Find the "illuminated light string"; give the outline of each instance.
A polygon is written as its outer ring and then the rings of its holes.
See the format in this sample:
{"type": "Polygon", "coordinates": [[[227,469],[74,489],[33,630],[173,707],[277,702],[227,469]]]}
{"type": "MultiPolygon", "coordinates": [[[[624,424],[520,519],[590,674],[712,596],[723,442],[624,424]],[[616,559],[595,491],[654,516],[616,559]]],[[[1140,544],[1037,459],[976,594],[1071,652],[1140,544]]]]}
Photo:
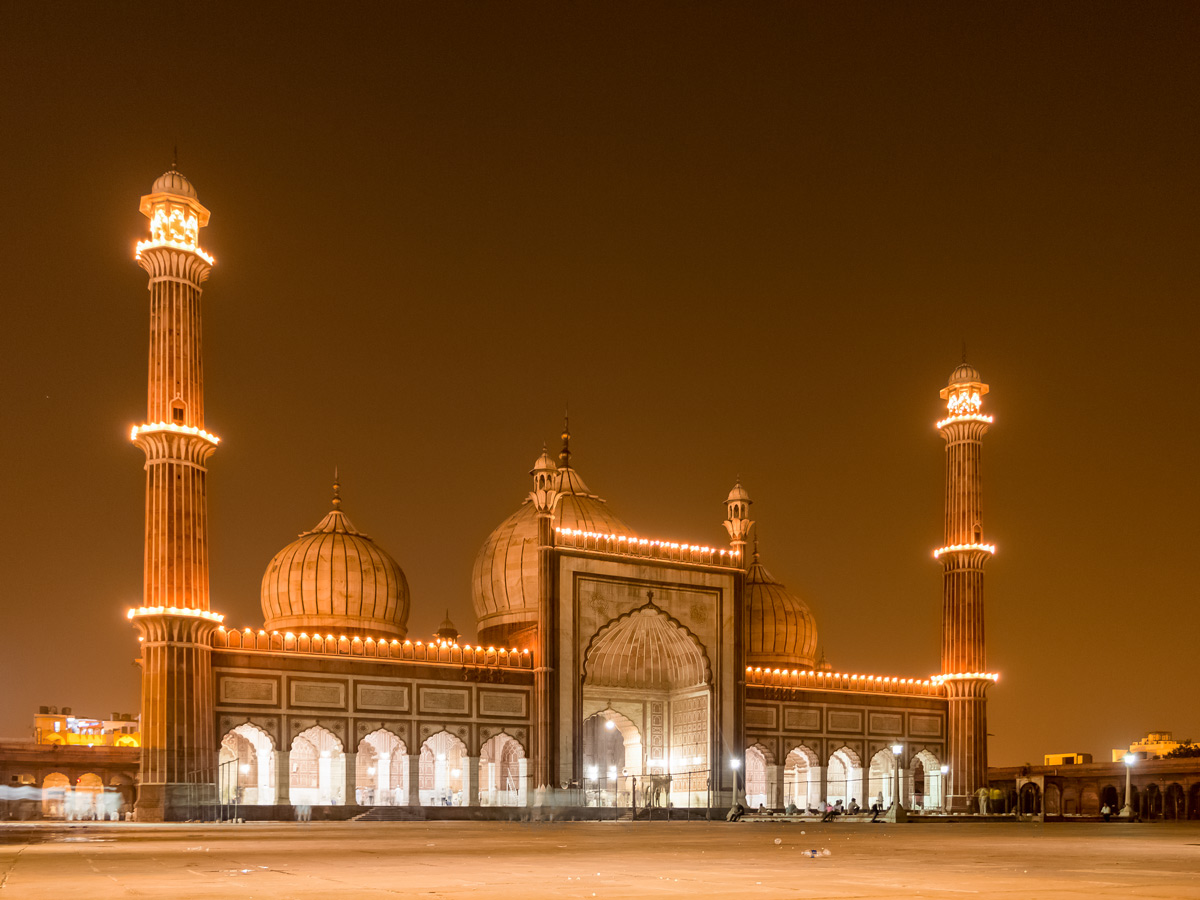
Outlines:
{"type": "Polygon", "coordinates": [[[136,441],[139,434],[170,432],[197,436],[216,445],[220,443],[220,438],[194,426],[187,426],[164,422],[156,422],[132,427],[130,437],[131,441],[136,441]]]}
{"type": "Polygon", "coordinates": [[[933,681],[939,684],[951,680],[989,680],[993,682],[998,682],[1000,678],[1000,673],[954,673],[952,674],[943,674],[933,676],[933,681]]]}
{"type": "Polygon", "coordinates": [[[154,607],[146,607],[129,608],[126,618],[131,619],[137,617],[155,615],[172,615],[201,618],[220,623],[224,620],[224,615],[205,610],[194,608],[185,608],[160,606],[154,607]]]}
{"type": "Polygon", "coordinates": [[[938,549],[933,552],[933,557],[936,559],[947,553],[970,551],[977,551],[989,553],[994,555],[996,551],[995,545],[978,543],[969,543],[965,544],[949,545],[938,549]]]}
{"type": "Polygon", "coordinates": [[[995,421],[993,416],[974,413],[967,413],[969,414],[954,415],[942,420],[938,421],[935,426],[939,430],[945,426],[953,423],[967,421],[976,421],[988,424],[992,424],[995,421]]]}
{"type": "Polygon", "coordinates": [[[634,536],[619,535],[610,533],[600,533],[568,528],[556,527],[556,532],[568,537],[581,537],[585,539],[594,538],[600,540],[614,541],[618,543],[626,543],[631,546],[648,547],[654,546],[677,550],[705,553],[718,553],[723,556],[727,555],[734,556],[741,555],[736,551],[712,548],[707,546],[657,540],[651,540],[634,536]]]}
{"type": "Polygon", "coordinates": [[[185,207],[172,204],[160,204],[155,207],[150,219],[150,240],[137,242],[135,256],[139,260],[145,250],[162,247],[194,253],[211,265],[215,264],[214,258],[199,247],[198,238],[200,225],[196,213],[185,207]]]}
{"type": "Polygon", "coordinates": [[[144,251],[156,248],[163,248],[179,250],[194,253],[210,265],[215,265],[215,258],[197,245],[181,241],[165,239],[140,241],[135,246],[135,258],[140,260],[144,251]]]}
{"type": "MultiPolygon", "coordinates": [[[[437,649],[451,649],[468,650],[478,653],[486,652],[491,653],[518,654],[522,653],[529,654],[529,650],[498,648],[490,646],[485,649],[481,646],[462,645],[442,641],[437,644],[430,642],[427,646],[437,649]]],[[[341,635],[337,641],[344,641],[365,643],[416,646],[426,646],[419,640],[414,643],[407,638],[402,642],[398,639],[379,638],[341,635]]],[[[298,635],[291,632],[286,632],[281,635],[287,640],[305,639],[334,640],[333,634],[328,634],[323,637],[318,633],[310,636],[303,631],[298,635]]],[[[248,626],[242,629],[242,633],[254,636],[254,629],[248,626]]],[[[237,630],[220,626],[220,631],[230,633],[237,630]]],[[[258,629],[257,636],[266,636],[267,632],[263,629],[258,629]]],[[[280,631],[272,630],[270,636],[281,636],[280,631]]]]}
{"type": "Polygon", "coordinates": [[[870,683],[885,684],[907,684],[927,686],[933,686],[938,676],[926,680],[888,676],[881,676],[841,673],[833,673],[821,671],[808,671],[793,669],[768,668],[747,666],[746,671],[753,674],[775,675],[816,678],[845,679],[870,683]]]}
{"type": "Polygon", "coordinates": [[[956,416],[978,414],[981,408],[981,395],[978,390],[972,391],[966,389],[961,392],[951,393],[948,398],[947,407],[952,416],[956,416]]]}

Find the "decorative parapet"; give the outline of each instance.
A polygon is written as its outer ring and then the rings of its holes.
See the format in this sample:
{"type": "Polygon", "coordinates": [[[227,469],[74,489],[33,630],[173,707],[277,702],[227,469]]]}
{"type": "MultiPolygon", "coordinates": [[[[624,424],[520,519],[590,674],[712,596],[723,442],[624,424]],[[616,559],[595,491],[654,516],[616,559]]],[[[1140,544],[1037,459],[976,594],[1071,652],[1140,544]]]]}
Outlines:
{"type": "Polygon", "coordinates": [[[329,656],[343,656],[431,664],[517,669],[532,669],[532,655],[528,649],[524,650],[441,643],[429,643],[370,638],[297,633],[246,629],[240,631],[220,627],[213,633],[213,648],[329,656]]]}
{"type": "Polygon", "coordinates": [[[776,687],[797,690],[817,690],[862,693],[877,693],[943,697],[947,694],[940,680],[921,679],[797,670],[776,669],[757,667],[746,667],[746,682],[748,686],[776,687]]]}
{"type": "Polygon", "coordinates": [[[742,555],[736,551],[682,543],[647,539],[624,535],[598,533],[566,528],[555,528],[555,546],[559,547],[648,559],[654,559],[696,564],[740,568],[742,564],[742,555]]]}

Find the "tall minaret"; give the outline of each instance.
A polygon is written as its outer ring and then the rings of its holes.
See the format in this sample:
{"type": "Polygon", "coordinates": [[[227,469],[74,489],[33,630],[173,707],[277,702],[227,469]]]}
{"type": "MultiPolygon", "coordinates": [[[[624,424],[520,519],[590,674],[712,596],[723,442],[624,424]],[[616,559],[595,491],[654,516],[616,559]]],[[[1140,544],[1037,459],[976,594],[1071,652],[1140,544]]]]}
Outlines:
{"type": "Polygon", "coordinates": [[[211,666],[211,634],[223,617],[210,612],[205,464],[219,440],[205,430],[201,334],[201,286],[208,276],[214,260],[198,246],[199,229],[207,224],[210,212],[199,203],[194,187],[173,168],[155,181],[150,193],[141,199],[140,211],[150,219],[150,239],[137,244],[136,259],[149,275],[150,327],[147,424],[134,427],[130,438],[146,455],[146,502],[143,606],[128,613],[141,633],[142,665],[141,774],[136,808],[139,819],[154,821],[192,817],[195,805],[215,800],[216,766],[211,666]]]}
{"type": "MultiPolygon", "coordinates": [[[[560,497],[558,469],[544,447],[530,474],[533,479],[533,490],[529,496],[537,517],[538,573],[538,628],[534,675],[534,695],[532,757],[534,788],[541,793],[538,799],[544,799],[546,790],[552,791],[558,780],[555,717],[555,641],[557,634],[553,584],[554,579],[553,524],[554,511],[560,497]]],[[[559,456],[565,469],[569,464],[569,433],[564,426],[562,451],[559,456]]]]}
{"type": "Polygon", "coordinates": [[[984,565],[996,548],[984,542],[981,503],[981,439],[994,419],[982,413],[982,398],[989,390],[976,369],[964,362],[954,370],[940,396],[947,401],[948,416],[935,425],[947,443],[946,496],[944,545],[933,554],[943,564],[942,675],[949,697],[949,774],[946,792],[951,810],[974,810],[974,793],[987,785],[986,687],[995,679],[985,673],[984,614],[984,565]]]}

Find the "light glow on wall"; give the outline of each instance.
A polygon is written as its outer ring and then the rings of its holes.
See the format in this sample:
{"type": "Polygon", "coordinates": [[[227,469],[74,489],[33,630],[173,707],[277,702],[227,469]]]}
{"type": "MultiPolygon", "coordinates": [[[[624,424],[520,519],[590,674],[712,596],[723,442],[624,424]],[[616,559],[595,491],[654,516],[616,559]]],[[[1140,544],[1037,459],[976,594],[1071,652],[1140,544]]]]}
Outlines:
{"type": "Polygon", "coordinates": [[[215,445],[220,444],[220,438],[194,426],[187,426],[164,422],[156,422],[132,427],[130,437],[131,441],[136,441],[139,434],[170,432],[197,436],[215,445]]]}
{"type": "Polygon", "coordinates": [[[971,421],[975,421],[990,424],[995,420],[993,416],[974,413],[969,414],[953,415],[936,423],[935,427],[940,430],[945,426],[956,422],[971,421]]]}
{"type": "Polygon", "coordinates": [[[1000,677],[999,673],[955,673],[951,674],[944,674],[932,676],[932,680],[936,683],[941,683],[952,680],[989,680],[993,682],[998,682],[1000,677]]]}
{"type": "Polygon", "coordinates": [[[209,611],[193,608],[165,607],[166,606],[129,608],[127,618],[131,620],[137,617],[155,615],[171,615],[202,618],[219,623],[223,621],[224,615],[209,611]]]}
{"type": "Polygon", "coordinates": [[[937,560],[942,554],[965,551],[980,551],[995,555],[996,549],[995,545],[976,543],[968,543],[941,547],[933,552],[933,557],[937,560]]]}
{"type": "Polygon", "coordinates": [[[152,206],[148,214],[150,219],[150,239],[136,243],[135,258],[140,259],[142,254],[146,250],[160,247],[194,253],[210,265],[216,264],[214,258],[199,247],[198,236],[200,225],[196,212],[185,205],[162,200],[152,206]]]}

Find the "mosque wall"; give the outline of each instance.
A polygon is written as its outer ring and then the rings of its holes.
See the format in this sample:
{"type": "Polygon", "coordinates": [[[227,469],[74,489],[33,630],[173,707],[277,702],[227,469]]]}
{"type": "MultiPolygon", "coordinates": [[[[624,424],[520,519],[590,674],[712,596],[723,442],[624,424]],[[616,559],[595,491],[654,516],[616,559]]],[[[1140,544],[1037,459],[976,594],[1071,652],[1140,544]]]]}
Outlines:
{"type": "Polygon", "coordinates": [[[335,735],[346,753],[354,753],[363,737],[381,728],[395,734],[412,753],[434,734],[445,730],[463,741],[471,757],[478,757],[481,746],[498,732],[508,733],[528,751],[531,708],[532,672],[527,669],[499,669],[446,664],[420,664],[341,657],[290,656],[285,654],[215,649],[213,655],[214,690],[218,737],[247,722],[269,734],[276,750],[286,750],[297,735],[316,725],[335,735]]]}

